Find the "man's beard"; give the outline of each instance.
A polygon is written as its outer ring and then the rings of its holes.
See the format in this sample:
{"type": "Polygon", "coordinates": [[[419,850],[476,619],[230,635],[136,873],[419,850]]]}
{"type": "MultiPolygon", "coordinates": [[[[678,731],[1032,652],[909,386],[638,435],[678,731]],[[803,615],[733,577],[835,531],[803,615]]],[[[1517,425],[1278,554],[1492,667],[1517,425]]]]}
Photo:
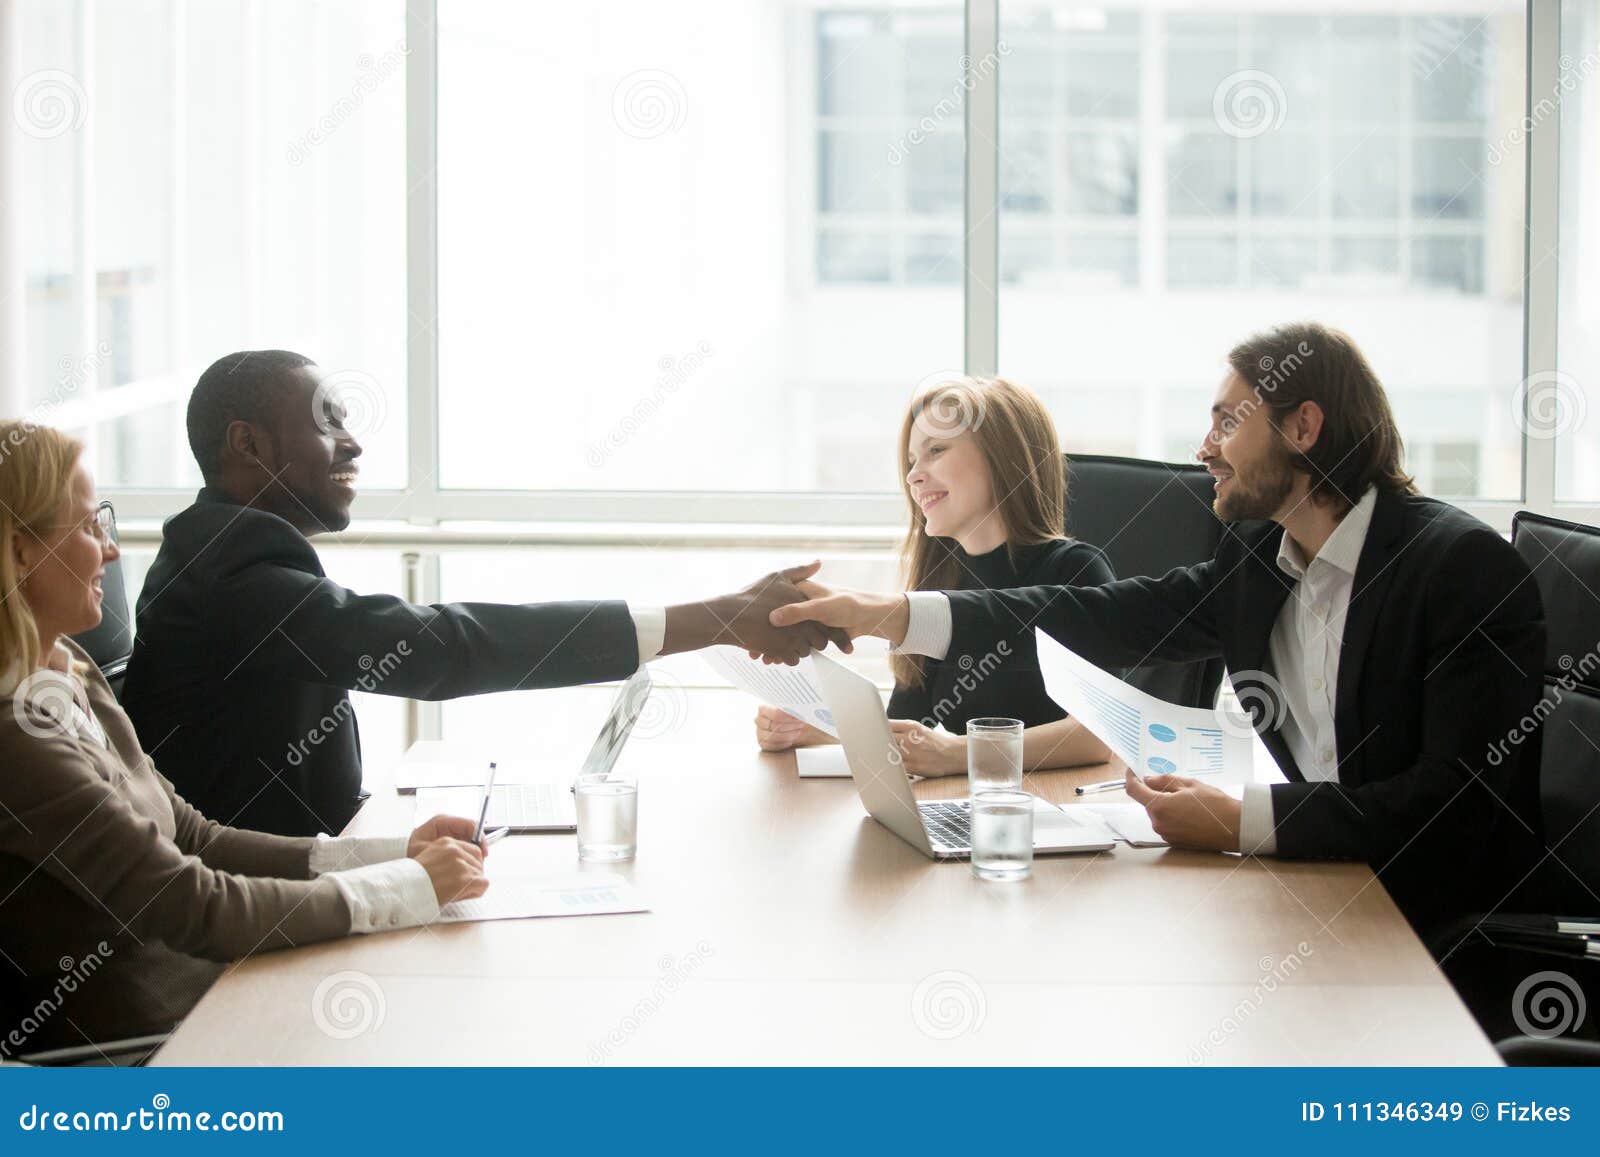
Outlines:
{"type": "Polygon", "coordinates": [[[1276,447],[1267,462],[1252,469],[1253,480],[1247,482],[1237,468],[1231,480],[1233,484],[1225,496],[1219,494],[1214,500],[1214,512],[1224,521],[1272,520],[1282,507],[1294,486],[1294,473],[1288,452],[1276,447]]]}

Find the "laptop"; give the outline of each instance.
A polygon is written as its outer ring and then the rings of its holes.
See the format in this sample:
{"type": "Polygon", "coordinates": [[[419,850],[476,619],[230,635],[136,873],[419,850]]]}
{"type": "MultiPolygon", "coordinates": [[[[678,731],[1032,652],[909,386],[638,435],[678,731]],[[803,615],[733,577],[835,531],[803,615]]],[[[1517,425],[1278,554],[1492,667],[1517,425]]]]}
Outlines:
{"type": "MultiPolygon", "coordinates": [[[[812,655],[814,670],[843,745],[853,780],[869,816],[932,860],[970,858],[970,800],[919,801],[915,798],[888,723],[879,693],[871,681],[821,653],[812,655]]],[[[1115,846],[1115,834],[1096,817],[1076,815],[1037,798],[1034,807],[1034,852],[1038,854],[1108,851],[1115,846]]]]}
{"type": "MultiPolygon", "coordinates": [[[[643,665],[619,687],[607,716],[585,760],[570,783],[496,783],[488,780],[488,804],[484,822],[486,828],[507,827],[513,832],[559,832],[576,830],[576,802],[573,788],[579,780],[608,778],[651,692],[652,682],[647,666],[643,665]]],[[[481,793],[456,787],[417,790],[417,814],[480,814],[481,793]]]]}

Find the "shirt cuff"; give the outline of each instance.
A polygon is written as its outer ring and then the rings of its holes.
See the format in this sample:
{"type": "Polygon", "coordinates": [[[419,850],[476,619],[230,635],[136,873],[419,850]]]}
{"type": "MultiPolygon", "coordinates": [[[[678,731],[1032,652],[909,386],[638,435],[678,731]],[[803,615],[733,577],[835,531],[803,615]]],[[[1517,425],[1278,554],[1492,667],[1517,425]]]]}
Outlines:
{"type": "Polygon", "coordinates": [[[309,870],[312,876],[387,862],[407,857],[410,835],[391,837],[330,837],[319,834],[310,851],[309,870]]]}
{"type": "Polygon", "coordinates": [[[641,664],[657,657],[664,646],[665,630],[665,606],[651,606],[637,607],[630,604],[628,609],[634,623],[637,635],[639,659],[641,664]]]}
{"type": "Polygon", "coordinates": [[[1272,855],[1276,854],[1276,843],[1271,785],[1252,783],[1245,785],[1242,800],[1240,827],[1240,852],[1245,854],[1272,855]]]}
{"type": "Polygon", "coordinates": [[[952,634],[952,615],[948,597],[941,592],[923,591],[910,591],[905,594],[908,605],[908,623],[905,637],[899,646],[892,649],[898,653],[920,655],[941,660],[948,651],[952,634]]]}
{"type": "Polygon", "coordinates": [[[339,888],[351,910],[351,933],[368,933],[416,926],[428,923],[437,918],[439,910],[432,883],[425,869],[417,860],[404,857],[384,863],[333,872],[327,877],[339,888]]]}

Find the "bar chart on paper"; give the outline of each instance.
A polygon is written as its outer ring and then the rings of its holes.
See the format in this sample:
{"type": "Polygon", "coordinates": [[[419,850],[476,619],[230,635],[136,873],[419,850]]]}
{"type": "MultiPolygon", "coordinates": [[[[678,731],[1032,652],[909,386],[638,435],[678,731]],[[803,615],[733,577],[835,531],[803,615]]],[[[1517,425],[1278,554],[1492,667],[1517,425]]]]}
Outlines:
{"type": "Polygon", "coordinates": [[[1224,775],[1231,779],[1249,780],[1252,761],[1249,736],[1224,725],[1223,717],[1212,711],[1168,703],[1142,691],[1085,660],[1044,633],[1036,630],[1041,671],[1049,696],[1112,749],[1136,774],[1224,775]]]}

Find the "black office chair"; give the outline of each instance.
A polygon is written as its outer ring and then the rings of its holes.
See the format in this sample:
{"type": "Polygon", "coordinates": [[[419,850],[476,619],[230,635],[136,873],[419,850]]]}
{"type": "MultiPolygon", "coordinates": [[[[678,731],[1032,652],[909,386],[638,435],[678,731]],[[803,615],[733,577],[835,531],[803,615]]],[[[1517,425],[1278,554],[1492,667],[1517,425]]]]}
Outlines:
{"type": "Polygon", "coordinates": [[[1522,511],[1514,516],[1512,543],[1532,570],[1544,607],[1548,637],[1544,700],[1552,706],[1542,725],[1540,795],[1547,843],[1563,866],[1554,878],[1557,902],[1579,911],[1600,909],[1600,790],[1600,671],[1600,577],[1600,528],[1545,517],[1522,511]]]}
{"type": "Polygon", "coordinates": [[[166,1041],[171,1034],[164,1033],[95,1044],[89,1044],[20,1055],[17,1060],[22,1065],[38,1067],[141,1067],[166,1041]]]}
{"type": "MultiPolygon", "coordinates": [[[[1071,535],[1105,551],[1118,579],[1140,576],[1160,577],[1175,568],[1193,565],[1212,558],[1222,535],[1222,524],[1212,511],[1213,483],[1204,467],[1111,456],[1072,454],[1066,456],[1068,495],[1067,529],[1071,535]]],[[[1128,681],[1162,700],[1206,709],[1214,706],[1224,667],[1220,657],[1207,661],[1177,664],[1151,663],[1127,673],[1128,681]]]]}
{"type": "Polygon", "coordinates": [[[102,620],[99,626],[73,637],[97,665],[120,702],[125,674],[132,652],[134,631],[133,618],[125,584],[123,567],[120,559],[107,565],[102,582],[102,620]]]}
{"type": "Polygon", "coordinates": [[[1549,911],[1473,914],[1430,939],[1432,948],[1492,1039],[1506,1038],[1498,1046],[1508,1065],[1600,1064],[1596,1021],[1600,1014],[1600,957],[1585,954],[1591,942],[1580,933],[1559,931],[1557,921],[1600,923],[1600,668],[1600,539],[1600,529],[1524,512],[1514,516],[1512,542],[1531,569],[1543,602],[1548,640],[1540,715],[1540,805],[1549,855],[1518,894],[1530,893],[1549,911]],[[1562,1034],[1547,1038],[1527,1036],[1528,1021],[1541,1011],[1556,1024],[1533,1024],[1562,1034]],[[1547,992],[1543,1009],[1529,1007],[1541,986],[1547,992]],[[1534,984],[1539,973],[1554,974],[1534,984]]]}

